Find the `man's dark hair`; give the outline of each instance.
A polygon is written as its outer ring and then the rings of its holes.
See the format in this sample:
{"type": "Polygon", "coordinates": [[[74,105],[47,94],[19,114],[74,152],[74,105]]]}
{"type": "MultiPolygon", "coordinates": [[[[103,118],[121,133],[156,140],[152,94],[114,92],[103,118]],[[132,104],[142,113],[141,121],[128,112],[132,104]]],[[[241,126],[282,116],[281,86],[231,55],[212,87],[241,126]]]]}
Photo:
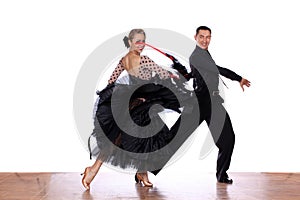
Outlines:
{"type": "Polygon", "coordinates": [[[211,35],[211,29],[209,27],[205,26],[199,26],[196,30],[196,36],[198,34],[199,30],[208,30],[210,33],[211,35]]]}

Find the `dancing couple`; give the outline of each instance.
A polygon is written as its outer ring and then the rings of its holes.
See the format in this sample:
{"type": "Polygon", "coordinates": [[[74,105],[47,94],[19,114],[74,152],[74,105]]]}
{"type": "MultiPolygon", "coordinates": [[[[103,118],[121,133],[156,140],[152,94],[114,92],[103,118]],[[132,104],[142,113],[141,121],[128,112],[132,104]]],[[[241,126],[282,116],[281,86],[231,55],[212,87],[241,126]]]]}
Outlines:
{"type": "Polygon", "coordinates": [[[172,67],[179,72],[174,74],[174,70],[168,70],[158,65],[146,55],[141,55],[145,45],[146,33],[141,29],[133,29],[124,40],[125,45],[129,48],[129,52],[120,60],[108,81],[108,85],[101,91],[97,92],[98,96],[94,121],[94,128],[89,140],[90,155],[96,159],[93,165],[86,168],[83,174],[82,183],[86,189],[90,189],[90,184],[104,162],[123,168],[133,168],[137,170],[135,177],[136,182],[142,182],[144,186],[149,187],[153,186],[148,177],[148,171],[156,176],[183,143],[205,119],[219,151],[216,174],[218,182],[227,183],[233,183],[227,173],[229,167],[234,144],[234,134],[230,118],[222,104],[222,99],[218,94],[219,75],[238,81],[243,90],[243,86],[250,86],[250,82],[230,70],[220,67],[215,64],[208,51],[211,34],[209,27],[201,26],[196,29],[195,39],[197,43],[196,47],[190,58],[191,73],[188,73],[185,67],[181,65],[175,57],[165,53],[173,62],[172,67]],[[181,115],[170,129],[163,121],[159,114],[166,109],[171,109],[181,115]],[[184,84],[192,77],[194,90],[186,90],[184,84]],[[127,76],[119,76],[126,70],[127,76]],[[93,148],[91,144],[92,140],[97,144],[93,148]]]}

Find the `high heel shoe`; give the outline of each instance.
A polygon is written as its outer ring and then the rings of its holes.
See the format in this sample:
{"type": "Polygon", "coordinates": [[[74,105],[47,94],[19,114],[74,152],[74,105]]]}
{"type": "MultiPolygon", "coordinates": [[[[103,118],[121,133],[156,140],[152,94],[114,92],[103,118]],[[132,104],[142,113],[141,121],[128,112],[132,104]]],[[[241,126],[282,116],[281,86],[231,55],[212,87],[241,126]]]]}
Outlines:
{"type": "Polygon", "coordinates": [[[144,186],[149,187],[153,187],[153,185],[148,179],[147,181],[145,180],[144,179],[139,173],[136,173],[135,178],[135,180],[137,183],[142,182],[144,186]]]}
{"type": "Polygon", "coordinates": [[[91,167],[86,167],[84,173],[81,173],[82,176],[83,174],[82,182],[83,186],[87,189],[85,190],[89,190],[90,188],[90,184],[94,178],[96,176],[92,174],[89,174],[94,172],[91,172],[91,167]],[[88,179],[87,177],[91,178],[90,179],[88,182],[87,178],[88,179]]]}

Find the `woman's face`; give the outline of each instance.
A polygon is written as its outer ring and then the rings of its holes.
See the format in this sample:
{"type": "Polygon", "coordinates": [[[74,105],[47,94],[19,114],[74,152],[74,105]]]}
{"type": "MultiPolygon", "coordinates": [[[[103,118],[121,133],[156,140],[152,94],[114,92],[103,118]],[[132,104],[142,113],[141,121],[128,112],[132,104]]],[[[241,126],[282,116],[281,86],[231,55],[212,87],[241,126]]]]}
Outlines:
{"type": "Polygon", "coordinates": [[[145,38],[144,34],[136,33],[131,41],[129,41],[130,46],[130,50],[133,50],[139,52],[137,53],[141,53],[143,50],[145,46],[145,38]]]}

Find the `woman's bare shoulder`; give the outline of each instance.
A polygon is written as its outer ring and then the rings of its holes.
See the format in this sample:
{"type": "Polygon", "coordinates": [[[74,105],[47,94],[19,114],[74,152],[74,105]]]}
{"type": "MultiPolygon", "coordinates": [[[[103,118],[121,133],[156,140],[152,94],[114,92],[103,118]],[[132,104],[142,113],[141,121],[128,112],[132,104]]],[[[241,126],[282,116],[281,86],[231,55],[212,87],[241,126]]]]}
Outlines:
{"type": "Polygon", "coordinates": [[[139,64],[140,58],[140,56],[135,54],[136,53],[130,52],[129,52],[124,56],[122,61],[124,66],[128,69],[134,67],[138,62],[139,64]]]}

